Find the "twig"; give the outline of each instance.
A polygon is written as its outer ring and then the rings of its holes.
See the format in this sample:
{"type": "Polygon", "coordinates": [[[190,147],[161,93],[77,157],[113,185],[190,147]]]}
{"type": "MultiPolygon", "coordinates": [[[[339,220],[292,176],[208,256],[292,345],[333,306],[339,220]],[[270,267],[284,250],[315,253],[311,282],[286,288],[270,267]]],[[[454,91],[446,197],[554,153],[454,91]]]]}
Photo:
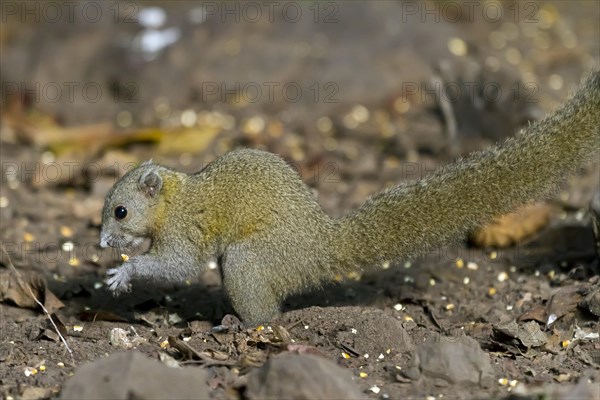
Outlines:
{"type": "Polygon", "coordinates": [[[16,268],[13,263],[9,254],[5,249],[4,244],[0,241],[0,247],[3,253],[6,255],[9,268],[14,272],[18,279],[20,284],[26,288],[29,294],[33,299],[42,309],[51,323],[70,355],[72,363],[75,364],[73,353],[66,340],[60,332],[57,326],[53,320],[49,312],[41,302],[41,301],[37,299],[32,290],[30,286],[24,279],[20,272],[16,268]]]}

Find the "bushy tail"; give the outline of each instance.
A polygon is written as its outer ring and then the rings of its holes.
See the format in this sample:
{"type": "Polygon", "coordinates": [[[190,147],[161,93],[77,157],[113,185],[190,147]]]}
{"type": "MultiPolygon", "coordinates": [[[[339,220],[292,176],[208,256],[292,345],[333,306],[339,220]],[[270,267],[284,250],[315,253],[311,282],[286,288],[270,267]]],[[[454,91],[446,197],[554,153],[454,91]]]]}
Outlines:
{"type": "Polygon", "coordinates": [[[494,217],[511,211],[520,205],[548,196],[567,175],[600,152],[600,71],[594,70],[584,82],[578,92],[558,110],[544,119],[527,127],[520,136],[508,139],[498,146],[471,155],[445,167],[419,181],[399,186],[376,194],[358,209],[336,222],[336,255],[341,267],[347,269],[375,266],[384,261],[413,257],[460,237],[470,230],[494,217]]]}

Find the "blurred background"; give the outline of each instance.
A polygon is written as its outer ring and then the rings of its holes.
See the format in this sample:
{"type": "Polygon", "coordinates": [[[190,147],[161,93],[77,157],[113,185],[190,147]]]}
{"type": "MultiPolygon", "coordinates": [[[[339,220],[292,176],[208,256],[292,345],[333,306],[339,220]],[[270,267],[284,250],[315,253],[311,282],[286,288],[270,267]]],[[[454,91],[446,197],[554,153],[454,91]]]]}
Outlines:
{"type": "MultiPolygon", "coordinates": [[[[60,252],[74,236],[91,245],[88,250],[77,244],[67,246],[68,251],[89,253],[67,259],[45,260],[42,268],[70,274],[73,265],[97,269],[96,243],[104,194],[124,171],[148,157],[177,169],[195,171],[221,154],[241,145],[280,153],[319,194],[319,200],[330,215],[341,215],[381,188],[421,176],[460,155],[514,134],[527,122],[538,119],[565,99],[584,73],[599,61],[599,3],[590,1],[416,2],[390,1],[335,2],[331,1],[256,2],[148,1],[101,2],[95,1],[57,2],[8,1],[1,4],[1,130],[2,184],[0,204],[2,240],[14,243],[55,243],[60,252]]],[[[562,197],[574,207],[582,207],[589,201],[590,183],[562,197]]]]}

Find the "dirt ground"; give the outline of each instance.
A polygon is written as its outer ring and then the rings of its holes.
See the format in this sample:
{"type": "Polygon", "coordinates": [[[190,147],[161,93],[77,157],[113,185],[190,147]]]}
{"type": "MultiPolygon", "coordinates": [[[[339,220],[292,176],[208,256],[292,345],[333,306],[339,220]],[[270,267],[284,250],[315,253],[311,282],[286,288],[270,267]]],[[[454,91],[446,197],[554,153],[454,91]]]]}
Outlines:
{"type": "Polygon", "coordinates": [[[195,27],[182,22],[192,3],[183,2],[167,10],[175,25],[185,27],[182,39],[151,59],[120,47],[123,38],[142,29],[137,25],[96,24],[92,30],[82,21],[60,27],[51,23],[11,20],[3,26],[0,222],[0,238],[4,249],[0,262],[0,393],[5,399],[80,398],[197,398],[230,399],[286,398],[459,399],[486,398],[600,398],[600,262],[588,206],[599,185],[600,161],[585,167],[551,199],[521,211],[450,246],[439,248],[416,260],[402,260],[347,277],[285,301],[282,315],[266,326],[241,326],[221,288],[218,268],[200,272],[197,279],[181,286],[133,284],[133,292],[114,298],[104,284],[106,270],[121,262],[117,251],[98,247],[101,210],[105,193],[128,168],[148,158],[191,173],[230,149],[243,146],[265,149],[282,155],[318,194],[319,202],[331,216],[341,216],[382,188],[422,176],[457,157],[511,135],[561,102],[586,69],[599,61],[598,3],[530,3],[536,13],[535,23],[506,16],[498,24],[476,21],[424,23],[405,22],[401,36],[392,27],[381,34],[371,26],[400,17],[400,2],[338,3],[339,25],[287,24],[222,24],[213,20],[195,27]],[[311,97],[291,104],[280,99],[252,103],[198,97],[197,82],[248,82],[247,70],[256,72],[255,81],[299,82],[306,90],[317,76],[337,84],[339,100],[330,104],[311,97]],[[114,90],[116,73],[140,91],[136,101],[56,102],[13,84],[55,81],[94,81],[114,90]],[[407,93],[406,82],[430,85],[438,79],[449,85],[475,81],[504,89],[503,95],[490,99],[467,96],[449,102],[438,97],[407,93]],[[534,89],[535,103],[514,94],[534,89]],[[320,55],[307,57],[305,37],[320,55]],[[346,25],[354,28],[346,37],[335,33],[346,25]],[[78,63],[56,67],[78,53],[78,63]],[[228,53],[242,42],[237,61],[228,53]],[[44,314],[32,295],[44,304],[52,319],[44,314]],[[85,52],[92,37],[96,52],[85,52]]]}

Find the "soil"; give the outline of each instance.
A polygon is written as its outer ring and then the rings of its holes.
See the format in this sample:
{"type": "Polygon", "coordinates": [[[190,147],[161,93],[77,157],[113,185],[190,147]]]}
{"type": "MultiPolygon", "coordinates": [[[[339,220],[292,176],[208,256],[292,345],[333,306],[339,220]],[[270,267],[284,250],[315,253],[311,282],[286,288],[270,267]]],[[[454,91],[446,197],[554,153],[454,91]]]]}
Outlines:
{"type": "Polygon", "coordinates": [[[180,286],[134,284],[132,292],[114,298],[104,286],[105,272],[121,261],[118,251],[98,248],[100,212],[107,189],[133,164],[149,158],[184,171],[195,171],[225,151],[242,145],[277,152],[296,167],[304,181],[317,191],[320,203],[331,216],[341,216],[384,187],[420,177],[459,156],[501,140],[561,102],[586,68],[599,60],[599,5],[594,2],[529,3],[538,11],[537,34],[529,35],[526,22],[511,20],[508,14],[495,25],[477,17],[472,21],[431,23],[409,19],[397,33],[391,22],[401,14],[400,4],[388,2],[337,3],[339,19],[336,29],[325,24],[273,22],[224,24],[213,18],[197,26],[188,22],[192,3],[180,2],[166,8],[170,26],[180,26],[186,35],[151,59],[123,46],[123,39],[143,31],[139,24],[90,23],[77,19],[64,24],[13,18],[4,26],[1,145],[0,236],[4,250],[0,262],[0,392],[3,398],[103,397],[149,398],[140,388],[151,381],[164,397],[189,398],[186,381],[197,380],[199,397],[221,399],[350,397],[383,398],[599,398],[600,375],[600,263],[587,206],[598,187],[600,162],[585,167],[537,212],[506,219],[500,231],[510,247],[493,247],[493,232],[437,249],[416,260],[402,260],[330,283],[324,287],[286,300],[282,315],[264,327],[241,326],[221,287],[219,268],[205,270],[193,281],[180,286]],[[311,83],[335,82],[340,90],[337,102],[266,100],[252,103],[201,97],[201,82],[262,82],[298,82],[306,91],[311,83]],[[115,79],[141,89],[134,103],[103,98],[99,102],[53,101],[34,91],[10,93],[13,83],[98,82],[107,91],[115,87],[115,79]],[[423,95],[402,106],[403,82],[431,83],[434,78],[449,83],[476,81],[504,88],[504,95],[481,106],[480,98],[464,97],[453,103],[449,113],[444,101],[423,95]],[[536,102],[505,94],[530,84],[534,78],[536,102]],[[468,55],[458,57],[446,43],[451,38],[463,37],[468,55]],[[488,41],[501,31],[510,43],[495,49],[488,41]],[[160,365],[183,366],[184,375],[165,373],[160,365]],[[191,109],[198,120],[190,128],[183,115],[191,109]],[[115,358],[122,350],[145,355],[115,358]],[[117,391],[107,394],[99,375],[117,391]],[[510,63],[516,48],[525,61],[510,63]],[[53,319],[44,314],[32,295],[45,305],[53,319]],[[335,32],[352,26],[346,38],[335,32]],[[112,363],[84,366],[99,359],[112,363]],[[380,32],[370,29],[374,25],[388,26],[380,32]],[[95,52],[85,51],[93,38],[95,52]],[[162,365],[145,363],[149,357],[162,365]],[[229,54],[241,44],[236,57],[229,54]],[[77,53],[79,62],[69,65],[77,53]]]}

